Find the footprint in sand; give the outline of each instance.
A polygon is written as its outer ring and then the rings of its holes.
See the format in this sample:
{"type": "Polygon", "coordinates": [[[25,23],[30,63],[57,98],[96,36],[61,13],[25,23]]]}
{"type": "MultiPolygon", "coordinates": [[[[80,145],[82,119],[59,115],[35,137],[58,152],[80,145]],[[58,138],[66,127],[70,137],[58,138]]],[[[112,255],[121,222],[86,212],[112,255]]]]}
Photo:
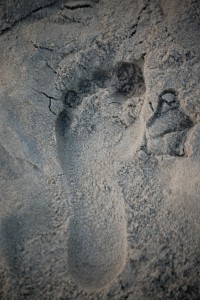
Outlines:
{"type": "Polygon", "coordinates": [[[66,179],[65,184],[67,196],[71,201],[73,213],[70,223],[68,245],[68,261],[70,273],[76,283],[86,288],[97,289],[110,284],[124,269],[127,256],[127,239],[125,213],[125,206],[122,193],[115,179],[115,164],[119,161],[118,156],[123,154],[124,149],[120,149],[120,141],[126,129],[134,120],[134,112],[130,115],[137,105],[134,101],[140,103],[138,97],[131,99],[134,94],[138,95],[138,90],[144,91],[144,83],[140,68],[133,64],[122,62],[115,66],[108,76],[102,69],[94,72],[92,81],[86,80],[80,81],[76,90],[67,91],[64,102],[64,108],[56,122],[56,130],[58,149],[60,161],[66,179]],[[129,121],[122,117],[124,108],[124,115],[129,113],[129,121]]]}
{"type": "MultiPolygon", "coordinates": [[[[175,90],[169,89],[171,90],[164,90],[160,95],[158,101],[157,107],[152,116],[147,122],[146,127],[146,134],[148,142],[147,145],[149,150],[153,153],[158,155],[184,156],[184,145],[188,131],[193,125],[192,121],[185,114],[181,109],[177,94],[175,90]]],[[[151,101],[149,104],[151,105],[151,101]]]]}

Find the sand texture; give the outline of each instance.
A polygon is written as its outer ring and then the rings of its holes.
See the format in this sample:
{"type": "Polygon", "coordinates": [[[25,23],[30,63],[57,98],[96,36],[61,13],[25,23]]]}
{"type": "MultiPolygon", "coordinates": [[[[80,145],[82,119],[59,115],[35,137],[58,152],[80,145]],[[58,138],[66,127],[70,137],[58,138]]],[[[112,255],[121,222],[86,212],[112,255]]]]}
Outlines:
{"type": "Polygon", "coordinates": [[[2,0],[0,4],[0,300],[124,300],[200,300],[200,2],[193,0],[92,0],[44,0],[26,1],[2,0]]]}

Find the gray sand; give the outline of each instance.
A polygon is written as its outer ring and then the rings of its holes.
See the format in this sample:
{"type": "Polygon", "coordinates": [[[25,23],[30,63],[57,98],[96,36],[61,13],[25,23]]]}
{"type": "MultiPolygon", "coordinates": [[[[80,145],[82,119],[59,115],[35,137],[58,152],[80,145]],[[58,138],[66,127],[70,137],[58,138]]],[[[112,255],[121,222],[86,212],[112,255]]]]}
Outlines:
{"type": "Polygon", "coordinates": [[[200,42],[200,2],[193,0],[160,0],[67,1],[61,0],[19,1],[18,6],[10,0],[0,2],[0,170],[1,195],[0,203],[0,300],[48,299],[57,300],[106,300],[110,299],[147,300],[200,300],[200,100],[200,42]]]}

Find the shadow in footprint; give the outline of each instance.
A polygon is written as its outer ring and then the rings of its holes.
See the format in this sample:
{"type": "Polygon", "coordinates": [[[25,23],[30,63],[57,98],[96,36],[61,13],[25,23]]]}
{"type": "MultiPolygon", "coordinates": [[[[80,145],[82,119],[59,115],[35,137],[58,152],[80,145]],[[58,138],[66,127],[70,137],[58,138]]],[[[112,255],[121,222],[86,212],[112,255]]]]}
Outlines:
{"type": "Polygon", "coordinates": [[[125,95],[132,96],[132,95],[137,96],[141,95],[145,92],[145,88],[144,79],[140,67],[136,64],[128,62],[120,62],[116,64],[117,65],[113,68],[112,75],[112,81],[111,85],[112,85],[116,93],[123,94],[121,95],[127,96],[125,95]]]}

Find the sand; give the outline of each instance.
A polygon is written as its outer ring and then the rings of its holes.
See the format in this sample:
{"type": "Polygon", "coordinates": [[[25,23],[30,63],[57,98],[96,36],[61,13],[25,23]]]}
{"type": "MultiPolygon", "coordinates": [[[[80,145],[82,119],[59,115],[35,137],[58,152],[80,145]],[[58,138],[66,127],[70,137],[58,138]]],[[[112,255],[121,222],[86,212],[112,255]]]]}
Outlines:
{"type": "Polygon", "coordinates": [[[102,0],[98,1],[34,1],[29,5],[21,0],[17,6],[11,1],[2,1],[0,8],[0,121],[0,180],[1,184],[0,213],[0,300],[44,299],[63,300],[69,299],[86,300],[110,299],[149,300],[200,300],[200,148],[199,55],[200,25],[199,21],[200,7],[198,1],[189,0],[179,1],[102,0]]]}

